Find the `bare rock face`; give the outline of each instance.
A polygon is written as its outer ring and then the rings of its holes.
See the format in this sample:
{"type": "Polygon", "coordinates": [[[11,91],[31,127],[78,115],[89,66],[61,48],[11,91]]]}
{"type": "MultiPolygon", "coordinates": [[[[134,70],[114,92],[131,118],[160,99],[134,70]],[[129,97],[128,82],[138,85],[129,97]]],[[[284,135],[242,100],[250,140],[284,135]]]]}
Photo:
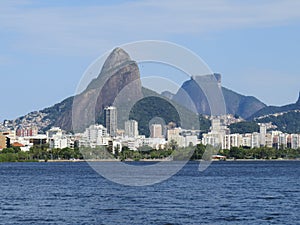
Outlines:
{"type": "MultiPolygon", "coordinates": [[[[31,124],[35,121],[34,125],[38,127],[40,131],[46,131],[52,126],[57,126],[67,131],[82,131],[88,126],[97,122],[101,122],[102,115],[105,107],[117,104],[118,116],[118,127],[122,129],[124,120],[128,115],[128,110],[134,107],[134,104],[143,98],[142,88],[139,69],[137,63],[131,59],[127,52],[120,48],[115,48],[107,58],[97,78],[93,80],[82,93],[76,96],[68,98],[61,102],[53,106],[17,119],[11,122],[12,127],[25,123],[31,124]]],[[[177,103],[181,106],[183,112],[184,118],[189,118],[190,122],[195,113],[206,114],[211,114],[211,105],[209,105],[205,88],[210,86],[209,85],[213,79],[213,85],[220,89],[223,94],[226,106],[227,113],[236,114],[244,118],[247,118],[259,111],[262,114],[271,111],[280,111],[292,108],[300,109],[300,97],[296,104],[290,105],[283,107],[268,107],[257,99],[250,96],[244,96],[234,92],[221,86],[221,74],[215,74],[212,76],[195,77],[184,83],[179,91],[174,95],[170,93],[166,93],[166,98],[177,103]],[[199,87],[199,83],[204,85],[199,87]]],[[[135,118],[141,118],[140,124],[146,129],[149,123],[144,119],[151,102],[148,97],[145,101],[140,104],[142,107],[135,111],[135,118]]],[[[180,123],[180,121],[176,121],[176,116],[171,119],[170,115],[173,114],[164,110],[164,107],[158,106],[156,111],[162,118],[170,116],[170,121],[180,123]]],[[[155,117],[154,112],[150,112],[151,116],[155,117]]],[[[161,104],[157,100],[157,104],[161,104]]],[[[162,96],[157,94],[161,98],[162,96]]]]}
{"type": "MultiPolygon", "coordinates": [[[[115,48],[106,60],[98,77],[91,82],[83,93],[74,97],[73,106],[67,108],[57,119],[55,123],[56,126],[60,126],[62,129],[70,131],[71,130],[79,131],[96,122],[102,114],[105,107],[113,105],[116,99],[120,93],[126,86],[130,85],[130,92],[126,91],[126,100],[131,101],[142,97],[142,89],[140,79],[140,75],[138,66],[136,62],[131,60],[128,54],[122,48],[115,48]]],[[[126,105],[126,101],[124,101],[122,105],[126,105]]]]}
{"type": "Polygon", "coordinates": [[[193,109],[193,111],[202,114],[211,115],[211,107],[208,101],[207,96],[202,88],[208,86],[205,84],[214,83],[219,87],[223,95],[224,100],[227,113],[232,114],[236,114],[246,119],[260,110],[266,107],[266,105],[254,97],[250,96],[244,96],[221,86],[221,74],[214,74],[212,75],[202,76],[196,77],[188,81],[184,82],[182,86],[173,98],[173,100],[180,104],[193,109]],[[198,84],[202,84],[201,88],[198,84]],[[197,79],[198,83],[194,80],[197,79]],[[189,107],[193,105],[195,107],[189,107]]]}
{"type": "Polygon", "coordinates": [[[127,52],[120,48],[115,48],[112,52],[108,57],[103,66],[101,73],[105,73],[109,71],[114,70],[120,67],[122,67],[122,65],[126,64],[130,61],[131,61],[130,57],[127,52]]]}

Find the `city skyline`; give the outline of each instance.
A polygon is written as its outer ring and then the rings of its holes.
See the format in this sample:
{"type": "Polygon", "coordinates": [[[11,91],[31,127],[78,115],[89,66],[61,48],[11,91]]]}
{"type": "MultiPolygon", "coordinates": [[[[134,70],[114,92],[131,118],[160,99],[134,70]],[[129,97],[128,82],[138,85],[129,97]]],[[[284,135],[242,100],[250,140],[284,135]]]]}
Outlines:
{"type": "Polygon", "coordinates": [[[253,95],[268,105],[283,105],[295,102],[298,96],[299,70],[297,66],[300,51],[298,41],[300,37],[299,27],[300,23],[300,3],[295,1],[251,1],[253,2],[216,0],[212,1],[162,1],[158,2],[145,0],[140,2],[132,1],[121,1],[104,3],[96,1],[73,1],[68,3],[60,1],[42,2],[34,0],[23,0],[19,1],[1,1],[0,5],[1,19],[0,69],[2,85],[1,89],[3,94],[9,96],[4,99],[5,107],[1,107],[0,114],[0,120],[9,119],[14,119],[25,114],[51,106],[70,96],[74,95],[77,86],[85,70],[94,59],[113,48],[128,42],[149,39],[170,41],[186,47],[194,52],[204,60],[214,72],[220,72],[223,76],[223,85],[244,95],[253,95]],[[114,35],[121,33],[125,35],[114,35]]]}

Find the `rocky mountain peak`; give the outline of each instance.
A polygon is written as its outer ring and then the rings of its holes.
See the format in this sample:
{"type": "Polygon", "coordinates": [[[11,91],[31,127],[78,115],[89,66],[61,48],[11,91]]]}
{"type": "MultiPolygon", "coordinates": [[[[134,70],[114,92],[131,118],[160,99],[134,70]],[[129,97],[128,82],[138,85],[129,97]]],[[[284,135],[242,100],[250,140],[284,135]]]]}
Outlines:
{"type": "Polygon", "coordinates": [[[102,69],[102,73],[105,72],[107,72],[120,66],[123,65],[128,62],[132,60],[131,59],[128,53],[121,48],[119,46],[112,51],[106,60],[104,64],[102,69]]]}

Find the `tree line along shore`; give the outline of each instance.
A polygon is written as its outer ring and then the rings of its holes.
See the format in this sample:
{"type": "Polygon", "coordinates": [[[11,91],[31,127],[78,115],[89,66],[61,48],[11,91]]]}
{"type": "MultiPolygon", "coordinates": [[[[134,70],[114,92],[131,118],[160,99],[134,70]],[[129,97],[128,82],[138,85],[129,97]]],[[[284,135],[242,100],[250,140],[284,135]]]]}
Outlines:
{"type": "MultiPolygon", "coordinates": [[[[49,149],[48,144],[38,146],[34,146],[28,152],[21,151],[19,147],[4,148],[0,153],[0,162],[23,162],[56,161],[63,161],[76,160],[80,161],[85,160],[90,161],[88,160],[128,161],[175,160],[199,160],[203,159],[210,148],[202,144],[185,148],[179,148],[175,145],[169,145],[167,149],[154,150],[148,147],[142,147],[135,151],[130,150],[126,147],[123,147],[121,151],[116,151],[114,155],[108,147],[86,148],[80,148],[49,149]]],[[[291,160],[300,159],[300,149],[279,148],[279,149],[263,147],[257,148],[252,148],[234,147],[230,149],[215,150],[208,155],[216,154],[224,157],[223,160],[275,160],[280,159],[291,160]]]]}

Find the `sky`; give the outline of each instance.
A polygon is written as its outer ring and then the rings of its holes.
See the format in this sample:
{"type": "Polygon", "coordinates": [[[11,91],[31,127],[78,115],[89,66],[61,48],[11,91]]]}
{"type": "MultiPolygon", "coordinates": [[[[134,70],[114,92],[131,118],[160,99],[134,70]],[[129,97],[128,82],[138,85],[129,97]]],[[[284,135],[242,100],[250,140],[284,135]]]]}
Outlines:
{"type": "Polygon", "coordinates": [[[1,95],[0,120],[12,119],[30,112],[48,107],[74,94],[85,71],[94,60],[106,52],[125,43],[143,40],[162,40],[176,43],[189,49],[201,57],[214,72],[222,73],[222,85],[241,94],[254,96],[268,105],[283,105],[294,102],[298,99],[300,75],[299,63],[300,53],[300,0],[255,0],[251,1],[235,0],[162,0],[158,1],[150,0],[131,1],[65,0],[0,0],[0,73],[1,95]]]}

